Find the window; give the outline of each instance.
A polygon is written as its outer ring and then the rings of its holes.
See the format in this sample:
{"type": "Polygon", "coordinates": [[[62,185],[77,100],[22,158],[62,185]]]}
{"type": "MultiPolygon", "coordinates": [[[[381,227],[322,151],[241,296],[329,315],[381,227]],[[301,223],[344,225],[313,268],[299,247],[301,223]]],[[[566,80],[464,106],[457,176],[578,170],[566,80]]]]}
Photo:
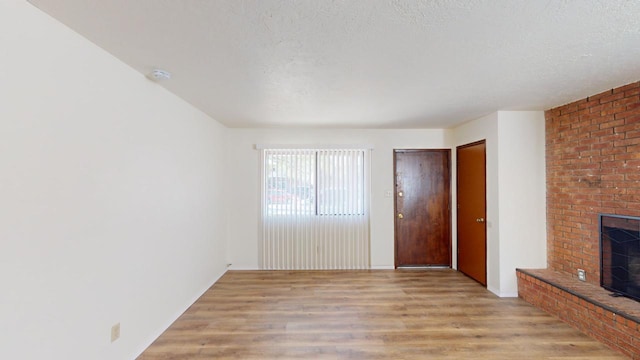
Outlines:
{"type": "Polygon", "coordinates": [[[363,269],[369,267],[368,163],[369,150],[357,149],[265,149],[263,155],[261,268],[266,269],[363,269]]]}
{"type": "Polygon", "coordinates": [[[269,216],[298,214],[303,215],[364,215],[365,193],[365,150],[265,150],[265,198],[266,210],[265,215],[269,216]]]}

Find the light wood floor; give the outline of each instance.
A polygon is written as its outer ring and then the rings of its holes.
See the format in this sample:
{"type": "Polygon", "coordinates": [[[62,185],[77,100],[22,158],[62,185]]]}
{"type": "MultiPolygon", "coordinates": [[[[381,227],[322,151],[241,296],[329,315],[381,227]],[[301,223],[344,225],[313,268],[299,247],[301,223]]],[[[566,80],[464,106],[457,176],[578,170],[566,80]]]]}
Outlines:
{"type": "Polygon", "coordinates": [[[141,360],[164,359],[600,359],[623,359],[626,358],[520,299],[500,299],[459,272],[448,270],[402,270],[289,272],[229,271],[140,356],[141,360]]]}

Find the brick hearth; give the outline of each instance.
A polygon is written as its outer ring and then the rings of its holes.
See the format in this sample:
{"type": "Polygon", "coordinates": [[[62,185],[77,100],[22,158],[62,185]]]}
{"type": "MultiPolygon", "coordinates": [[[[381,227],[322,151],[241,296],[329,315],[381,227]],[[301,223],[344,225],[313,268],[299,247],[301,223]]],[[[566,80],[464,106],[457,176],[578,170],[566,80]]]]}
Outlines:
{"type": "Polygon", "coordinates": [[[612,348],[621,352],[634,359],[640,359],[640,307],[636,301],[621,297],[612,297],[609,292],[599,286],[585,282],[581,282],[561,272],[545,269],[541,270],[517,269],[519,297],[539,308],[559,318],[570,325],[612,348]]]}

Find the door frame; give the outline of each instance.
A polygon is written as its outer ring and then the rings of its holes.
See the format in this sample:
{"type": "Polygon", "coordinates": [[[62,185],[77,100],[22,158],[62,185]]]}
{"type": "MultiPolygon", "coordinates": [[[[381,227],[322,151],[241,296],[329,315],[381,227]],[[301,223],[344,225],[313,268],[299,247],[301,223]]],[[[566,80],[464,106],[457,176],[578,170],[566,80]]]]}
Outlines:
{"type": "Polygon", "coordinates": [[[456,252],[456,269],[459,269],[459,250],[458,252],[459,244],[459,214],[458,210],[459,196],[459,170],[458,172],[459,159],[458,154],[460,149],[462,149],[482,144],[484,145],[484,165],[483,163],[485,177],[484,204],[484,214],[485,222],[484,231],[485,267],[485,281],[487,284],[482,284],[487,287],[488,281],[488,252],[487,219],[486,221],[487,213],[487,179],[486,156],[486,139],[476,141],[458,146],[456,146],[456,205],[456,252]]]}
{"type": "Polygon", "coordinates": [[[448,210],[449,234],[448,238],[449,250],[449,268],[453,268],[453,215],[452,210],[453,194],[452,187],[453,183],[452,174],[452,148],[436,148],[438,149],[424,148],[420,149],[412,148],[410,149],[393,149],[393,213],[394,235],[394,268],[398,269],[398,242],[397,219],[396,217],[398,212],[397,205],[397,194],[398,192],[396,188],[397,184],[396,165],[396,154],[400,152],[402,153],[431,151],[432,152],[445,152],[448,156],[448,175],[449,179],[448,210]]]}

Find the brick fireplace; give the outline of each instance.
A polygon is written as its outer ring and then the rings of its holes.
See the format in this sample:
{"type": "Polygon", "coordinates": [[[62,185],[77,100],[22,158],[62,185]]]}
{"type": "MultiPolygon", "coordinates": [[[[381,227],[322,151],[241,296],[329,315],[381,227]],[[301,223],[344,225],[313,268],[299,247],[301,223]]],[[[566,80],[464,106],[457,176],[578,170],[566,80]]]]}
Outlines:
{"type": "Polygon", "coordinates": [[[543,270],[518,270],[519,295],[524,299],[559,317],[582,331],[633,358],[640,359],[640,303],[629,299],[613,299],[600,285],[599,246],[599,213],[633,216],[640,216],[640,82],[636,82],[595,95],[545,112],[546,124],[547,230],[548,268],[543,270]],[[578,268],[586,271],[586,282],[580,282],[577,278],[578,268]]]}

